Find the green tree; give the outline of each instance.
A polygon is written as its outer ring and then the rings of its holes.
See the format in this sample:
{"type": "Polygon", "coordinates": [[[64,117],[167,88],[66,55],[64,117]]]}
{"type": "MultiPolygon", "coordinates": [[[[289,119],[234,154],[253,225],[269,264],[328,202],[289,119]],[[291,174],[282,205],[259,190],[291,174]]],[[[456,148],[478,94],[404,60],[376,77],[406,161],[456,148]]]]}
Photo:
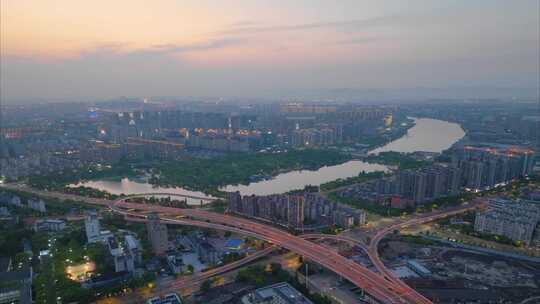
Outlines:
{"type": "Polygon", "coordinates": [[[282,265],[279,263],[271,263],[271,273],[274,275],[276,275],[282,271],[282,265]]]}
{"type": "Polygon", "coordinates": [[[212,282],[210,280],[206,280],[201,284],[200,291],[203,292],[208,292],[212,286],[212,282]]]}

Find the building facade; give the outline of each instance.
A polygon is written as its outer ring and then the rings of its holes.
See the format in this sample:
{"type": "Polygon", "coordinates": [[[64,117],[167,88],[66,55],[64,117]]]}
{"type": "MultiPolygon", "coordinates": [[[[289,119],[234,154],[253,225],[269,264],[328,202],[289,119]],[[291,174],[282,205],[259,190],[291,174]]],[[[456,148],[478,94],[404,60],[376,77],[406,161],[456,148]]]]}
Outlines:
{"type": "Polygon", "coordinates": [[[161,223],[158,215],[154,213],[149,215],[148,216],[147,227],[148,237],[152,247],[152,249],[155,255],[161,256],[165,255],[168,248],[168,233],[167,226],[161,223]]]}
{"type": "Polygon", "coordinates": [[[540,219],[540,206],[538,203],[521,200],[517,201],[498,199],[490,199],[488,210],[476,213],[474,229],[478,232],[493,234],[504,236],[516,241],[520,241],[527,245],[531,243],[537,225],[540,219]]]}

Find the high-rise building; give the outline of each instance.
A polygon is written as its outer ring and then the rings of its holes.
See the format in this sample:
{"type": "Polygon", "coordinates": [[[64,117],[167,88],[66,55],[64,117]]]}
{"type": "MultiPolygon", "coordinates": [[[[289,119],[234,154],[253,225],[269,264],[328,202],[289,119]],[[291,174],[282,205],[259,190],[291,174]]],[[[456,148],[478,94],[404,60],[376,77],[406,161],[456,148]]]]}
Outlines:
{"type": "Polygon", "coordinates": [[[298,228],[303,225],[304,217],[304,197],[300,195],[290,195],[288,201],[287,207],[288,219],[288,223],[289,227],[298,228]]]}
{"type": "Polygon", "coordinates": [[[147,225],[148,237],[152,247],[154,254],[160,256],[164,255],[168,249],[168,233],[166,225],[161,223],[159,217],[156,213],[148,214],[147,221],[147,225]]]}
{"type": "Polygon", "coordinates": [[[419,203],[424,202],[426,197],[427,179],[427,174],[426,174],[422,172],[415,174],[414,177],[413,199],[415,203],[419,203]]]}
{"type": "Polygon", "coordinates": [[[233,192],[229,193],[229,198],[228,207],[231,212],[236,212],[241,213],[242,211],[242,197],[239,191],[235,191],[237,192],[233,192]]]}
{"type": "Polygon", "coordinates": [[[534,151],[524,148],[504,148],[478,147],[466,146],[465,148],[454,150],[453,157],[456,165],[462,170],[463,177],[463,185],[467,188],[474,190],[479,190],[493,187],[499,184],[508,182],[514,179],[522,177],[531,174],[535,159],[535,155],[534,151]]]}
{"type": "Polygon", "coordinates": [[[90,243],[101,241],[101,237],[100,224],[97,211],[90,211],[86,213],[85,222],[85,229],[87,238],[87,242],[90,243]]]}
{"type": "Polygon", "coordinates": [[[540,219],[540,205],[526,201],[516,201],[497,199],[490,199],[489,204],[488,211],[478,212],[475,219],[475,231],[505,236],[513,240],[522,242],[528,244],[531,242],[536,226],[540,219]]]}
{"type": "Polygon", "coordinates": [[[366,220],[365,212],[330,201],[318,193],[307,192],[302,195],[289,195],[283,194],[263,196],[242,196],[238,193],[232,193],[229,197],[229,204],[231,212],[237,213],[267,221],[280,225],[295,229],[304,229],[306,219],[312,225],[319,226],[338,225],[345,228],[349,228],[354,225],[364,225],[366,220]]]}

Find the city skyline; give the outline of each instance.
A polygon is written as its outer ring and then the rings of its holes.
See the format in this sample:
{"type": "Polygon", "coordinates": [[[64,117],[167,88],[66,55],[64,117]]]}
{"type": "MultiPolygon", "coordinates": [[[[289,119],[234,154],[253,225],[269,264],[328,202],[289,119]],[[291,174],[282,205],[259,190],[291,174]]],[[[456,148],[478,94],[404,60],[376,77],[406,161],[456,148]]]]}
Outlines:
{"type": "Polygon", "coordinates": [[[475,0],[358,1],[286,0],[163,0],[157,1],[129,0],[0,0],[0,261],[0,303],[35,303],[258,304],[269,303],[310,304],[537,303],[540,299],[540,22],[540,0],[475,0]]]}
{"type": "MultiPolygon", "coordinates": [[[[539,70],[539,4],[536,0],[511,3],[505,1],[447,2],[418,1],[408,5],[379,1],[329,3],[241,1],[223,3],[163,1],[160,5],[149,6],[143,2],[85,2],[60,0],[46,3],[26,0],[2,2],[1,35],[2,64],[1,71],[2,101],[9,102],[30,99],[59,99],[73,101],[114,98],[120,96],[232,96],[278,98],[284,96],[333,97],[325,91],[342,88],[352,91],[351,96],[371,96],[368,89],[380,88],[384,91],[425,90],[429,88],[441,88],[456,92],[455,96],[481,96],[494,88],[510,88],[509,96],[519,88],[527,88],[525,97],[535,98],[538,94],[539,70]]],[[[449,93],[443,90],[430,95],[448,97],[449,93]]],[[[433,97],[428,94],[410,94],[411,98],[417,96],[433,97]]]]}

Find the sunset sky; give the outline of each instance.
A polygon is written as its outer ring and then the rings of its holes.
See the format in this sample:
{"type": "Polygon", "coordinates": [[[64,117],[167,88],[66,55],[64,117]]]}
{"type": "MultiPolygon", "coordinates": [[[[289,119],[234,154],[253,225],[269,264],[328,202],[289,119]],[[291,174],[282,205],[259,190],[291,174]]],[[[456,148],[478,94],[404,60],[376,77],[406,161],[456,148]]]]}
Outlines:
{"type": "Polygon", "coordinates": [[[492,0],[338,1],[271,1],[141,0],[1,0],[1,95],[3,99],[48,98],[96,99],[123,96],[256,96],[279,95],[280,90],[334,88],[399,88],[464,86],[537,87],[539,82],[540,24],[540,0],[492,0]]]}

